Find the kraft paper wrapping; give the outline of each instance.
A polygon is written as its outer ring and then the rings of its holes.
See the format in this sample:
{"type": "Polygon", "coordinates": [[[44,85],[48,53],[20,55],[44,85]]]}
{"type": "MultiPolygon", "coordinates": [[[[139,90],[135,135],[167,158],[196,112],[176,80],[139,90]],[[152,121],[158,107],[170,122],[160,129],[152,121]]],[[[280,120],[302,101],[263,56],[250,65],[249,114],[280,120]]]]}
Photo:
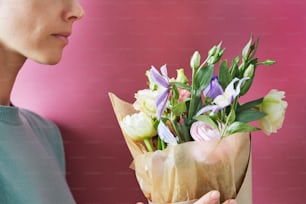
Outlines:
{"type": "MultiPolygon", "coordinates": [[[[163,204],[168,203],[187,204],[192,203],[210,190],[219,190],[221,193],[221,202],[231,198],[237,198],[238,204],[251,204],[251,166],[249,161],[251,149],[250,137],[249,133],[241,133],[229,136],[221,140],[216,140],[205,142],[197,142],[193,141],[177,145],[169,145],[165,150],[152,152],[147,152],[143,143],[134,141],[127,136],[122,132],[125,140],[134,160],[131,166],[135,171],[136,177],[139,185],[146,198],[153,204],[163,204]]],[[[116,117],[119,123],[125,116],[136,112],[131,104],[120,99],[110,92],[109,94],[116,117]]]]}

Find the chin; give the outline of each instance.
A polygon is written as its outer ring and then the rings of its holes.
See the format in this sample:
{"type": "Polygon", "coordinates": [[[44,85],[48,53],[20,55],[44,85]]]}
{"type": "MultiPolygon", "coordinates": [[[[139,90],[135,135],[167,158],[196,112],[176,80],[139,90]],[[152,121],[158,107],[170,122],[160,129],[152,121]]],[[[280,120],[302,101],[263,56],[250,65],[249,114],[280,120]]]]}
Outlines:
{"type": "Polygon", "coordinates": [[[57,60],[53,59],[45,62],[44,64],[50,65],[54,65],[59,63],[61,59],[60,57],[59,59],[55,59],[57,60]]]}
{"type": "Polygon", "coordinates": [[[41,64],[50,65],[54,65],[59,63],[62,57],[62,54],[61,53],[57,55],[47,56],[41,56],[40,58],[34,59],[32,60],[34,61],[41,64]]]}

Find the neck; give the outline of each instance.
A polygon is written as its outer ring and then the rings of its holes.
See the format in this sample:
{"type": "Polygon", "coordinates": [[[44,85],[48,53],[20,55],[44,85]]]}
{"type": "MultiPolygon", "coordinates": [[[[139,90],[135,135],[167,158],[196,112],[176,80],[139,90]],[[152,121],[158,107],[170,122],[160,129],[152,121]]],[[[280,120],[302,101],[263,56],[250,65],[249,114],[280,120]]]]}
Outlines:
{"type": "Polygon", "coordinates": [[[0,47],[0,105],[9,105],[10,103],[10,98],[14,83],[18,73],[24,63],[26,59],[26,58],[19,54],[14,52],[9,51],[0,47]]]}

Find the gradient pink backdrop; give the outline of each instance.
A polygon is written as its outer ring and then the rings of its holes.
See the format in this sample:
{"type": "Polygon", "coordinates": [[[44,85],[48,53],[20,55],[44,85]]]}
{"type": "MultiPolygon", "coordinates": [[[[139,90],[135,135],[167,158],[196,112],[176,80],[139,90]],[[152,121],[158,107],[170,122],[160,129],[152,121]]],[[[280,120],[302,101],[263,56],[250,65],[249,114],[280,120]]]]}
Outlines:
{"type": "Polygon", "coordinates": [[[306,1],[298,0],[154,0],[81,0],[87,16],[75,25],[70,44],[65,50],[62,62],[54,67],[35,64],[29,61],[21,72],[14,90],[13,101],[16,105],[29,108],[56,122],[62,131],[66,152],[68,182],[78,203],[83,204],[114,203],[122,204],[145,200],[138,188],[133,171],[128,168],[131,158],[123,140],[110,104],[107,93],[111,91],[132,102],[134,91],[145,88],[146,78],[143,73],[152,65],[158,67],[166,63],[172,75],[180,67],[188,68],[190,57],[196,48],[205,56],[208,49],[221,40],[226,48],[225,58],[232,58],[241,53],[241,49],[249,39],[251,33],[261,38],[258,54],[260,60],[268,58],[277,60],[277,64],[271,67],[259,67],[254,85],[249,94],[250,99],[263,96],[273,87],[286,91],[286,99],[289,105],[284,126],[278,133],[268,137],[259,132],[252,135],[253,147],[253,196],[254,204],[301,204],[306,202],[306,122],[305,70],[306,58],[305,26],[306,22],[306,1]]]}

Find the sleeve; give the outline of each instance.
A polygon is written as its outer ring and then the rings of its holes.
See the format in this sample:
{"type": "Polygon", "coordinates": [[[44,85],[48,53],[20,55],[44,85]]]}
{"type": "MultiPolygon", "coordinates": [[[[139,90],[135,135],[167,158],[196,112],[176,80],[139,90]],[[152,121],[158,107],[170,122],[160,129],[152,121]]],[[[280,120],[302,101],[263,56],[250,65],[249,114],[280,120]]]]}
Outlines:
{"type": "Polygon", "coordinates": [[[63,146],[63,141],[59,128],[53,123],[52,122],[53,130],[55,131],[52,131],[54,135],[51,135],[53,136],[49,138],[54,138],[53,142],[52,142],[54,147],[53,148],[55,152],[56,156],[60,166],[60,168],[64,176],[66,173],[65,155],[64,144],[63,146]]]}

